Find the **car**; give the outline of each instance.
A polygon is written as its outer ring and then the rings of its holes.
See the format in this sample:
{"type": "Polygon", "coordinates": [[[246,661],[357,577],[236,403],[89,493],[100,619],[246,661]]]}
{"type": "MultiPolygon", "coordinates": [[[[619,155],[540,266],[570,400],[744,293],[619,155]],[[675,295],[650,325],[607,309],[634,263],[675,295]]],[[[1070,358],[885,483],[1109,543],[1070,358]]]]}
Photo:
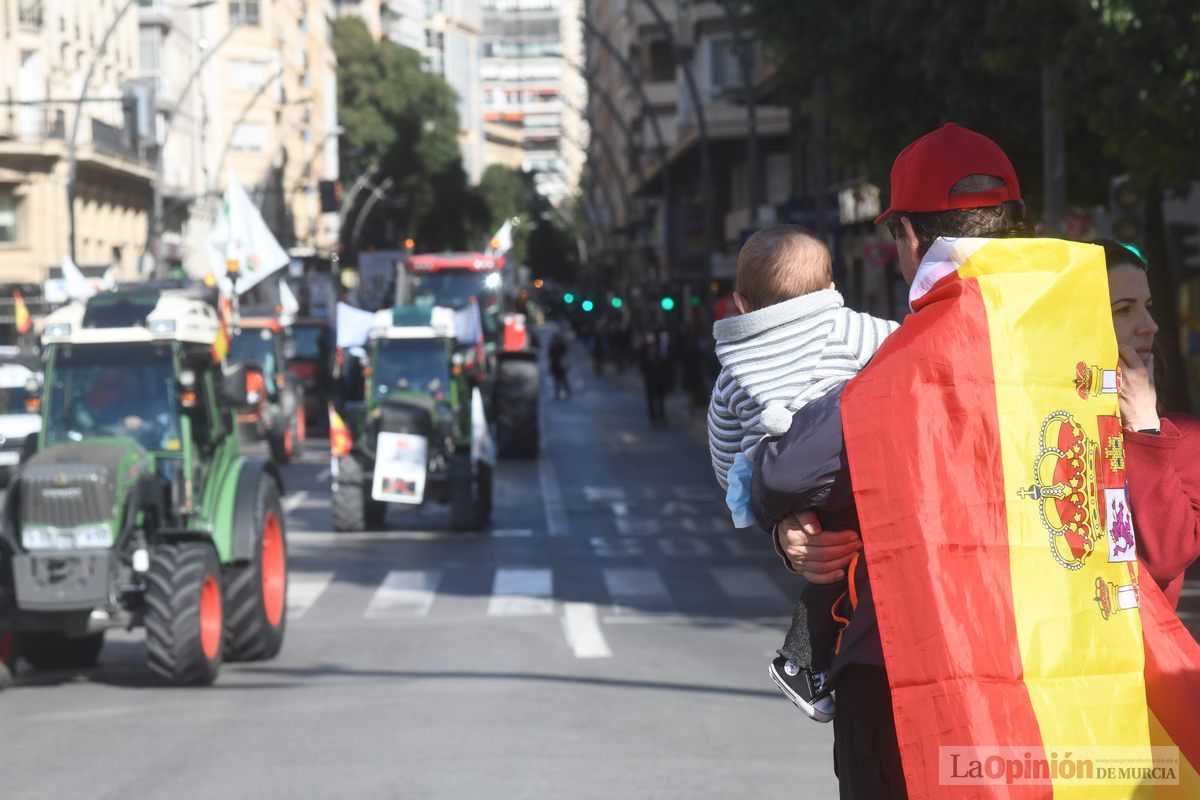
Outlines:
{"type": "Polygon", "coordinates": [[[17,467],[26,451],[28,438],[37,434],[41,426],[41,418],[39,413],[40,395],[40,372],[19,363],[0,364],[0,487],[4,486],[17,467]]]}

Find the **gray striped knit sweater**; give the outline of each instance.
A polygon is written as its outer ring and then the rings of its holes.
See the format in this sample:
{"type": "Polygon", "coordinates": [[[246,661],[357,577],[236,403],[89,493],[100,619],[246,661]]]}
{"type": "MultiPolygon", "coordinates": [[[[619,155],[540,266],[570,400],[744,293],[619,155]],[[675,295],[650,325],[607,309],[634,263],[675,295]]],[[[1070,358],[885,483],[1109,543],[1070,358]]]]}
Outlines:
{"type": "Polygon", "coordinates": [[[739,451],[753,460],[758,443],[766,436],[778,436],[788,430],[793,412],[855,376],[873,356],[885,337],[898,327],[896,323],[846,309],[841,294],[829,288],[714,323],[713,333],[716,340],[716,354],[722,366],[711,399],[708,418],[709,444],[714,471],[723,489],[728,487],[728,471],[739,451]]]}

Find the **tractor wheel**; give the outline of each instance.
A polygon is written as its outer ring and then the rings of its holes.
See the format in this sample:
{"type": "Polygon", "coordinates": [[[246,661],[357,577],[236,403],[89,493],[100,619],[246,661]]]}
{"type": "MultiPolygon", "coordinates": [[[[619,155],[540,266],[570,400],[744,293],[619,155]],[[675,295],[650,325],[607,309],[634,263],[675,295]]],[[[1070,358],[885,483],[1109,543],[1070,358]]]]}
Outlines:
{"type": "Polygon", "coordinates": [[[161,678],[177,685],[208,685],[215,680],[222,660],[223,610],[220,567],[216,553],[210,544],[202,542],[180,542],[159,545],[154,548],[147,580],[145,624],[150,670],[161,678]]]}
{"type": "Polygon", "coordinates": [[[17,673],[16,664],[17,658],[15,633],[9,631],[5,631],[0,634],[0,688],[5,688],[11,685],[17,673]]]}
{"type": "Polygon", "coordinates": [[[450,506],[451,528],[456,531],[476,531],[485,527],[490,517],[492,501],[492,485],[491,466],[481,462],[476,462],[474,471],[468,454],[456,459],[450,485],[451,499],[450,506]]]}
{"type": "Polygon", "coordinates": [[[355,457],[347,457],[339,460],[337,478],[333,485],[331,501],[334,531],[358,532],[365,530],[367,525],[365,500],[366,496],[362,466],[355,457]]]}
{"type": "Polygon", "coordinates": [[[294,424],[290,423],[279,429],[268,431],[268,439],[271,456],[271,460],[280,465],[289,463],[297,446],[294,431],[294,424]]]}
{"type": "Polygon", "coordinates": [[[499,361],[495,387],[497,444],[500,455],[506,457],[536,457],[539,446],[538,407],[539,383],[540,379],[538,365],[535,360],[515,359],[503,359],[499,361]]]}
{"type": "Polygon", "coordinates": [[[94,665],[102,649],[104,637],[102,633],[73,638],[57,632],[28,632],[16,634],[12,649],[33,667],[40,670],[78,670],[94,665]]]}
{"type": "Polygon", "coordinates": [[[257,489],[254,518],[250,520],[238,520],[238,524],[254,525],[255,557],[250,563],[224,566],[223,574],[225,626],[224,657],[227,661],[250,661],[270,659],[277,655],[282,646],[286,624],[287,562],[285,520],[276,484],[268,476],[262,476],[257,489]]]}

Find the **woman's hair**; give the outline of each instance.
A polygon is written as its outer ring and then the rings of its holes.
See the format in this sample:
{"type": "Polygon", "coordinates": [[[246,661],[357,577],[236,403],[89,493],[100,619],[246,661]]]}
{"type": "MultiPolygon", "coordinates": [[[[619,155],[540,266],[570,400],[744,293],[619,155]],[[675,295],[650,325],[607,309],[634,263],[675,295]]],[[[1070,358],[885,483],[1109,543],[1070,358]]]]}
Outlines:
{"type": "Polygon", "coordinates": [[[1136,244],[1105,238],[1095,239],[1091,243],[1103,248],[1107,266],[1110,269],[1121,264],[1127,264],[1148,272],[1149,268],[1148,260],[1136,244]]]}

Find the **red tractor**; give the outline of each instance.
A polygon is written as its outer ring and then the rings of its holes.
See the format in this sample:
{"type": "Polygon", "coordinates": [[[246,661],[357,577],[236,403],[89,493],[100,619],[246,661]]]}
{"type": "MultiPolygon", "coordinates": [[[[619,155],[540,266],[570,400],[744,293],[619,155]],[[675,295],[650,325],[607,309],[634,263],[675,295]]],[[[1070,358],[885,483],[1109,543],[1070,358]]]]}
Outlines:
{"type": "Polygon", "coordinates": [[[523,315],[507,308],[505,304],[505,258],[479,253],[441,253],[415,255],[408,259],[397,278],[396,304],[450,307],[466,315],[477,306],[482,348],[464,350],[465,366],[476,372],[489,407],[489,417],[495,422],[498,451],[502,456],[535,457],[539,449],[538,400],[540,379],[537,355],[523,315]]]}

